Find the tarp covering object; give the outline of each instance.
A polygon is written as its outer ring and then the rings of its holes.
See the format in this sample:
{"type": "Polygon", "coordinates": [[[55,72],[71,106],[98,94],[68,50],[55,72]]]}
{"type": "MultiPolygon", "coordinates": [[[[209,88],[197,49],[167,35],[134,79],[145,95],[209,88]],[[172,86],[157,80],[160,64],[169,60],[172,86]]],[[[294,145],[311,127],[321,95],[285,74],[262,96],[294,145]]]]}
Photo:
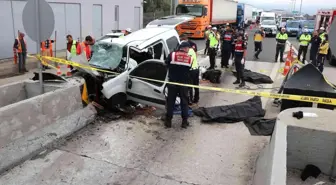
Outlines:
{"type": "MultiPolygon", "coordinates": [[[[323,97],[330,98],[336,98],[336,92],[334,88],[327,82],[322,74],[315,66],[311,64],[307,64],[307,65],[301,68],[288,79],[285,83],[283,93],[286,94],[300,95],[309,96],[323,97]]],[[[300,107],[312,107],[312,103],[306,102],[286,100],[282,100],[281,111],[289,108],[300,107]]],[[[318,104],[318,108],[334,109],[334,106],[330,105],[318,104]]]]}
{"type": "MultiPolygon", "coordinates": [[[[250,70],[246,69],[244,69],[244,79],[247,83],[248,82],[255,84],[272,84],[273,82],[273,80],[268,76],[260,73],[254,72],[250,70]]],[[[235,71],[233,71],[234,76],[236,76],[237,72],[235,71]]]]}
{"type": "Polygon", "coordinates": [[[202,107],[197,109],[192,112],[197,116],[202,117],[202,121],[206,123],[211,123],[215,122],[224,123],[233,123],[243,121],[251,117],[263,117],[265,114],[265,110],[262,109],[262,105],[261,98],[259,97],[255,97],[243,102],[235,104],[223,106],[207,107],[208,108],[202,107]]]}
{"type": "Polygon", "coordinates": [[[252,117],[245,120],[244,123],[249,130],[250,134],[253,135],[264,136],[268,136],[272,135],[276,121],[276,118],[272,119],[266,119],[259,117],[252,117]]]}

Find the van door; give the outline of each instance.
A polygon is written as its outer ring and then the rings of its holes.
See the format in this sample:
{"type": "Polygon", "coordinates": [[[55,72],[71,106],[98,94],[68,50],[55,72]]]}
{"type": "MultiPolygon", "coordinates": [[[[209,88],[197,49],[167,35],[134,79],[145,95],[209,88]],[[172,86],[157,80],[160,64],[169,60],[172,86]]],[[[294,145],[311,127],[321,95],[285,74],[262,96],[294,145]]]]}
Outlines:
{"type": "Polygon", "coordinates": [[[178,25],[192,20],[196,17],[195,16],[187,15],[182,15],[176,16],[177,15],[173,16],[168,16],[164,17],[154,20],[147,24],[146,28],[155,27],[163,27],[174,28],[178,25]]]}
{"type": "Polygon", "coordinates": [[[128,77],[126,93],[127,95],[127,99],[136,102],[147,105],[154,106],[158,108],[164,109],[166,102],[165,89],[168,70],[164,63],[162,61],[154,59],[150,59],[140,64],[136,67],[130,72],[128,77]],[[156,79],[158,81],[152,81],[156,79]]]}

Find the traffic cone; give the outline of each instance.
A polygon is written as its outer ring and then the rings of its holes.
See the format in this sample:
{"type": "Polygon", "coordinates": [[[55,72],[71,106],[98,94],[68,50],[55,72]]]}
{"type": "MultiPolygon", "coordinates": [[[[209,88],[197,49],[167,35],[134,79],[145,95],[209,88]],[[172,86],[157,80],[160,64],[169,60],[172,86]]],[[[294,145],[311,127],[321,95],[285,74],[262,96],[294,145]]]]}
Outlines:
{"type": "Polygon", "coordinates": [[[60,76],[62,75],[60,67],[61,66],[57,66],[57,75],[60,76]]]}
{"type": "Polygon", "coordinates": [[[67,72],[66,76],[69,77],[73,76],[72,75],[70,67],[70,65],[67,65],[67,72]]]}
{"type": "Polygon", "coordinates": [[[283,74],[285,77],[287,75],[290,69],[291,63],[289,58],[286,59],[286,60],[284,69],[283,74]]]}

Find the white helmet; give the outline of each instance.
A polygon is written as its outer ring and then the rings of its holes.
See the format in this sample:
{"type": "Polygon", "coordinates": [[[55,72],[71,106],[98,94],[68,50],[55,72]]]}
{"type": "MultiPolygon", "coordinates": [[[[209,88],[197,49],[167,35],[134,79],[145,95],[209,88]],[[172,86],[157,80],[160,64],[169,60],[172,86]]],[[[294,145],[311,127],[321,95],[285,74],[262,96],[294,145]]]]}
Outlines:
{"type": "Polygon", "coordinates": [[[320,30],[325,30],[325,28],[323,27],[321,27],[320,30]]]}
{"type": "Polygon", "coordinates": [[[127,32],[131,32],[132,31],[131,28],[127,28],[126,30],[127,32]]]}
{"type": "Polygon", "coordinates": [[[212,30],[217,30],[217,27],[212,27],[212,30]]]}
{"type": "Polygon", "coordinates": [[[304,33],[308,33],[308,29],[304,29],[303,31],[304,33]]]}

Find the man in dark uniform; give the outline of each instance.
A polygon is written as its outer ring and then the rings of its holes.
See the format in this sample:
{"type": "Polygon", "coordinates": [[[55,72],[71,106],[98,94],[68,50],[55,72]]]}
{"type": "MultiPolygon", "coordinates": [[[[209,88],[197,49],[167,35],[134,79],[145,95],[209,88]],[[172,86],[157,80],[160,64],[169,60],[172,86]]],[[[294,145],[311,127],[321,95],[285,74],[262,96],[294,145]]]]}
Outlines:
{"type": "Polygon", "coordinates": [[[229,62],[229,61],[231,54],[233,46],[234,40],[233,32],[230,27],[231,26],[227,26],[226,31],[223,32],[220,38],[221,38],[221,43],[222,41],[221,47],[222,45],[221,50],[222,54],[221,59],[221,67],[224,68],[222,67],[228,68],[229,62]]]}
{"type": "MultiPolygon", "coordinates": [[[[182,42],[178,48],[178,50],[170,53],[165,62],[167,65],[169,70],[168,77],[170,82],[182,83],[185,84],[189,83],[189,74],[192,64],[192,57],[188,54],[190,47],[189,42],[182,42]]],[[[167,110],[165,122],[165,126],[168,128],[171,128],[172,124],[173,113],[175,105],[176,98],[179,94],[180,99],[180,103],[182,115],[182,128],[186,128],[189,126],[188,119],[188,108],[189,110],[188,103],[188,87],[174,85],[168,84],[167,110]]]]}
{"type": "Polygon", "coordinates": [[[232,51],[231,52],[232,56],[232,60],[234,57],[235,51],[234,47],[235,49],[234,45],[235,47],[235,43],[237,39],[238,33],[239,35],[239,31],[240,30],[236,29],[235,30],[233,33],[233,40],[234,42],[232,44],[232,51]]]}
{"type": "Polygon", "coordinates": [[[319,50],[320,45],[322,41],[322,40],[319,36],[318,32],[316,31],[314,31],[313,36],[311,40],[310,57],[311,62],[316,66],[317,66],[316,59],[317,61],[317,54],[319,50]]]}
{"type": "Polygon", "coordinates": [[[239,84],[239,87],[241,87],[245,86],[244,76],[243,75],[244,71],[245,57],[246,53],[247,45],[246,41],[243,39],[244,35],[243,34],[239,34],[241,35],[238,35],[237,40],[235,44],[235,66],[237,73],[237,80],[232,84],[239,84]]]}

